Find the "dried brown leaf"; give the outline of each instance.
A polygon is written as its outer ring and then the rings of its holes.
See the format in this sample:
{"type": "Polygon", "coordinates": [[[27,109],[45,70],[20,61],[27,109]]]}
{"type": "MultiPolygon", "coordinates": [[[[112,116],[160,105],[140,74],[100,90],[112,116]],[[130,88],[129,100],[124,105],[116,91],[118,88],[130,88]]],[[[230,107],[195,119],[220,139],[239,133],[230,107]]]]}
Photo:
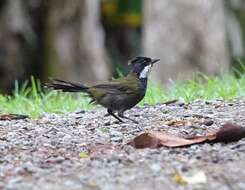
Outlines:
{"type": "Polygon", "coordinates": [[[236,141],[244,137],[245,137],[245,128],[243,128],[235,124],[227,123],[222,126],[218,132],[204,136],[197,136],[189,138],[183,138],[169,134],[160,132],[153,131],[144,133],[136,137],[131,141],[128,143],[130,144],[136,148],[155,148],[163,146],[172,147],[179,147],[186,146],[194,144],[207,142],[211,143],[220,142],[227,142],[236,141]]]}
{"type": "Polygon", "coordinates": [[[27,115],[13,114],[1,114],[0,116],[0,120],[14,120],[25,119],[29,117],[27,115]]]}
{"type": "Polygon", "coordinates": [[[225,123],[216,134],[216,139],[212,142],[222,142],[229,143],[227,142],[237,141],[245,137],[245,127],[240,127],[239,125],[230,123],[225,123]]]}
{"type": "Polygon", "coordinates": [[[155,131],[144,133],[133,139],[134,140],[129,143],[136,148],[155,148],[163,146],[172,147],[178,147],[185,146],[202,142],[206,140],[206,137],[194,137],[190,139],[187,139],[164,133],[160,132],[153,132],[155,131]]]}

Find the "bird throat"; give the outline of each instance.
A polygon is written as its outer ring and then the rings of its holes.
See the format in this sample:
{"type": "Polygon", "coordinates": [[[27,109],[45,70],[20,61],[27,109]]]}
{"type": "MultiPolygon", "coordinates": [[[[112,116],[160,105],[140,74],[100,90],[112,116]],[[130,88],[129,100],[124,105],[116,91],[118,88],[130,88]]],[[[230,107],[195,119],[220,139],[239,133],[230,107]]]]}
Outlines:
{"type": "Polygon", "coordinates": [[[153,65],[147,65],[147,67],[146,65],[142,71],[141,71],[139,75],[139,79],[144,79],[145,78],[146,79],[147,78],[152,66],[153,65]]]}

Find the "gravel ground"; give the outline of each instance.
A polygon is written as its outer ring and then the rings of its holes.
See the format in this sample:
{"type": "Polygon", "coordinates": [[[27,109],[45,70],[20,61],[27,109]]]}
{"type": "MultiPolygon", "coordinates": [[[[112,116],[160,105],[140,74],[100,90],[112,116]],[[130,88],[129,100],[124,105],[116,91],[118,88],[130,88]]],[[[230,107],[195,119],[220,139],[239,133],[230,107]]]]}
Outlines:
{"type": "Polygon", "coordinates": [[[62,115],[46,115],[38,119],[32,119],[5,121],[0,121],[0,190],[33,190],[37,189],[48,190],[91,190],[161,190],[166,189],[170,190],[183,189],[234,190],[245,189],[245,139],[232,143],[200,144],[182,148],[169,148],[163,147],[156,149],[137,149],[125,144],[131,139],[145,131],[150,130],[163,131],[185,137],[196,135],[204,135],[218,130],[226,121],[233,122],[245,127],[245,102],[241,100],[226,102],[216,100],[207,102],[200,100],[187,104],[179,102],[168,105],[162,105],[137,107],[125,113],[139,121],[139,125],[131,122],[117,123],[113,117],[104,117],[106,110],[101,108],[92,111],[62,115]],[[184,184],[174,178],[175,175],[190,176],[201,171],[206,176],[207,181],[184,184]]]}

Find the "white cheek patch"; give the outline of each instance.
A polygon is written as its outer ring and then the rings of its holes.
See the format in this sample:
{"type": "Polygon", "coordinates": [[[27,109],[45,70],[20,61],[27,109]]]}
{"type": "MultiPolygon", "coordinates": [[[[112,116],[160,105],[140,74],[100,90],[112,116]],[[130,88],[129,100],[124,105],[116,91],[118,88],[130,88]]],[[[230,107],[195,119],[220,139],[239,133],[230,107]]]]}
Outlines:
{"type": "Polygon", "coordinates": [[[139,78],[147,78],[149,73],[151,69],[151,65],[149,65],[145,67],[141,72],[139,76],[139,78]]]}

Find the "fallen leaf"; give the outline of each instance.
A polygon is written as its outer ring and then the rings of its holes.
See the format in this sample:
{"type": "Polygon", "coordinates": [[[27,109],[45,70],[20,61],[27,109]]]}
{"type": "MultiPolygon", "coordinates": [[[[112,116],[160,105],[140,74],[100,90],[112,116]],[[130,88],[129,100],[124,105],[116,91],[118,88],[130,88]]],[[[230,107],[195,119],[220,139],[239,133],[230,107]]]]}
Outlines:
{"type": "Polygon", "coordinates": [[[235,124],[229,123],[225,123],[222,128],[216,133],[216,140],[215,138],[214,142],[226,142],[237,141],[245,137],[245,127],[241,127],[235,124]]]}
{"type": "Polygon", "coordinates": [[[173,180],[177,183],[182,185],[189,184],[193,184],[191,185],[198,184],[203,184],[207,183],[207,179],[206,174],[202,171],[193,171],[191,172],[190,172],[186,174],[177,173],[173,175],[173,180]]]}
{"type": "Polygon", "coordinates": [[[149,133],[144,133],[134,138],[132,142],[127,143],[135,147],[136,148],[156,148],[160,146],[161,146],[160,139],[159,140],[157,136],[154,136],[153,132],[149,133]]]}
{"type": "Polygon", "coordinates": [[[160,132],[146,132],[148,133],[144,133],[134,138],[129,144],[130,144],[136,148],[155,148],[163,146],[172,147],[176,147],[185,146],[193,144],[202,142],[206,140],[206,137],[201,137],[203,136],[197,137],[192,137],[191,139],[187,139],[164,133],[160,132]]]}
{"type": "Polygon", "coordinates": [[[1,114],[0,116],[0,120],[14,120],[25,119],[29,117],[27,115],[13,114],[1,114]]]}
{"type": "Polygon", "coordinates": [[[174,173],[173,180],[177,183],[183,185],[187,184],[187,180],[186,182],[180,173],[176,173],[175,175],[174,173]]]}
{"type": "Polygon", "coordinates": [[[110,132],[109,128],[103,127],[99,129],[101,130],[100,131],[104,133],[109,133],[110,132]]]}
{"type": "Polygon", "coordinates": [[[206,136],[196,136],[189,138],[184,138],[165,133],[161,132],[154,131],[148,132],[141,134],[128,143],[129,144],[136,148],[155,148],[163,146],[170,147],[179,147],[186,146],[194,144],[207,142],[211,143],[220,142],[226,142],[237,141],[242,138],[245,137],[245,128],[243,128],[235,124],[229,123],[225,123],[220,129],[220,130],[215,133],[210,134],[206,136]]]}
{"type": "Polygon", "coordinates": [[[88,158],[89,156],[90,155],[86,152],[80,152],[79,155],[80,158],[88,158]]]}

